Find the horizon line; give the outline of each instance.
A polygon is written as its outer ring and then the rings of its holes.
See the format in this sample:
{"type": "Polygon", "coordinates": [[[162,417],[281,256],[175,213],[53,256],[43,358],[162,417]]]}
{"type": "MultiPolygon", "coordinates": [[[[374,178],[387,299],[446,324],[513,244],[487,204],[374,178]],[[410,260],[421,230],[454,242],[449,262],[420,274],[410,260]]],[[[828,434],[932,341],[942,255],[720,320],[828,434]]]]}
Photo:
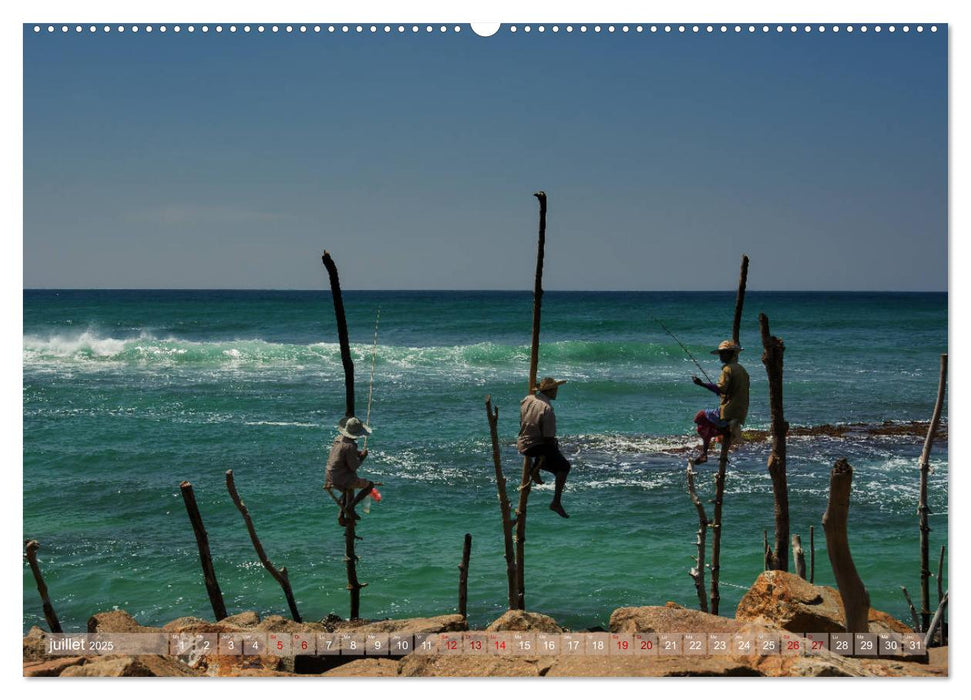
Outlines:
{"type": "MultiPolygon", "coordinates": [[[[270,287],[264,288],[227,287],[22,287],[23,292],[44,291],[171,291],[274,292],[330,292],[329,287],[305,288],[270,287]]],[[[746,293],[843,293],[864,294],[869,293],[924,294],[928,293],[945,294],[950,293],[948,289],[759,289],[747,288],[746,293]]],[[[344,292],[381,292],[385,293],[404,292],[491,292],[532,293],[534,289],[493,288],[354,288],[341,287],[344,292]]],[[[735,289],[556,289],[544,288],[542,292],[560,293],[737,293],[735,289]]]]}

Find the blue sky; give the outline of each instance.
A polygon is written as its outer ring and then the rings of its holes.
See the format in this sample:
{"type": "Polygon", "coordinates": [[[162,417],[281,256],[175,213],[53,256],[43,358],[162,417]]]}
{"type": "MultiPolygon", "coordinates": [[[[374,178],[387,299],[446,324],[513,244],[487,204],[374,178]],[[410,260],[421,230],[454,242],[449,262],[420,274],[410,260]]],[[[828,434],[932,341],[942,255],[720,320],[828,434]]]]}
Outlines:
{"type": "Polygon", "coordinates": [[[465,28],[457,35],[204,34],[24,34],[24,287],[320,288],[326,285],[319,253],[331,250],[346,288],[530,289],[534,265],[538,188],[549,194],[547,289],[733,289],[742,253],[751,257],[750,289],[944,290],[947,286],[947,32],[730,34],[508,33],[481,39],[465,28]]]}

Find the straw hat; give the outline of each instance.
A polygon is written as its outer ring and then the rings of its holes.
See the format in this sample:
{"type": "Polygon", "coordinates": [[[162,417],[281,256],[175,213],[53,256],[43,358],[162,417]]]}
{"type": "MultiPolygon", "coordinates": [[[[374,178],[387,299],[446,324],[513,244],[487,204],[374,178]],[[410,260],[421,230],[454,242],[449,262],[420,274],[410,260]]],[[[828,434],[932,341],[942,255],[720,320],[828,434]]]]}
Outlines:
{"type": "Polygon", "coordinates": [[[345,417],[338,423],[338,430],[340,434],[352,439],[356,439],[364,435],[370,435],[372,431],[370,427],[362,423],[358,418],[354,417],[347,418],[345,417]]]}
{"type": "Polygon", "coordinates": [[[718,346],[718,347],[710,353],[716,355],[723,351],[734,351],[739,352],[743,350],[743,348],[732,340],[723,340],[718,346]]]}
{"type": "Polygon", "coordinates": [[[538,386],[535,387],[535,391],[544,392],[548,390],[553,389],[567,382],[567,380],[557,380],[552,377],[546,377],[541,380],[538,386]]]}

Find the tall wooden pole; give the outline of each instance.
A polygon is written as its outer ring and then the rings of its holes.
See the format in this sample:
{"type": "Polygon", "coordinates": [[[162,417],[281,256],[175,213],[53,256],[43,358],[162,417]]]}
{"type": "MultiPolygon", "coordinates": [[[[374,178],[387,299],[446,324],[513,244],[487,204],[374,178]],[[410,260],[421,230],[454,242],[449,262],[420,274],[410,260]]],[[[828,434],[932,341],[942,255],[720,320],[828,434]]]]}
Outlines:
{"type": "Polygon", "coordinates": [[[346,405],[345,416],[350,417],[355,414],[354,378],[354,367],[350,352],[347,326],[338,273],[336,266],[329,253],[325,251],[322,257],[322,261],[328,273],[335,311],[340,347],[340,351],[345,377],[345,383],[346,405]]]}
{"type": "Polygon", "coordinates": [[[217,581],[208,542],[208,537],[194,495],[192,484],[188,481],[182,481],[179,486],[195,534],[207,591],[216,621],[224,619],[227,615],[226,609],[221,590],[217,581]]]}
{"type": "Polygon", "coordinates": [[[715,497],[712,526],[711,580],[710,603],[710,612],[714,615],[718,615],[720,597],[719,583],[720,577],[720,548],[722,532],[722,512],[728,456],[732,437],[728,434],[722,438],[722,445],[717,474],[715,480],[715,497]]]}
{"type": "Polygon", "coordinates": [[[743,254],[741,263],[740,274],[733,322],[732,339],[736,344],[740,344],[740,327],[747,281],[747,277],[749,262],[749,258],[743,254]]]}
{"type": "Polygon", "coordinates": [[[786,465],[787,448],[786,437],[789,425],[784,418],[783,395],[783,356],[785,349],[784,343],[780,338],[770,335],[768,317],[760,313],[758,317],[763,348],[762,361],[767,371],[771,422],[771,448],[767,466],[773,484],[775,533],[770,569],[788,571],[789,517],[786,465]]]}
{"type": "MultiPolygon", "coordinates": [[[[542,297],[543,293],[542,281],[545,246],[547,199],[545,192],[540,191],[535,193],[540,205],[537,259],[534,283],[533,315],[528,393],[532,393],[536,384],[538,364],[542,297]]],[[[516,609],[525,610],[525,590],[524,567],[526,517],[528,500],[531,489],[531,458],[524,456],[518,504],[516,511],[516,553],[517,599],[516,609]]]]}
{"type": "Polygon", "coordinates": [[[929,510],[927,494],[927,485],[930,468],[930,454],[934,437],[940,422],[946,385],[948,354],[942,354],[940,358],[940,371],[938,391],[934,409],[922,451],[919,463],[920,476],[918,509],[920,538],[921,573],[921,613],[923,629],[928,629],[931,615],[930,606],[929,579],[931,575],[929,567],[929,534],[931,530],[928,521],[929,510]]]}
{"type": "Polygon", "coordinates": [[[355,537],[356,523],[353,510],[350,510],[350,517],[346,517],[345,538],[345,561],[348,584],[347,588],[350,593],[350,620],[360,619],[360,590],[368,584],[358,581],[356,567],[357,559],[355,551],[355,537]]]}
{"type": "Polygon", "coordinates": [[[51,632],[59,634],[63,632],[58,618],[48,596],[48,590],[36,558],[36,553],[40,546],[36,540],[30,540],[25,543],[25,553],[41,598],[44,615],[51,632]]]}
{"type": "Polygon", "coordinates": [[[508,597],[509,609],[516,609],[518,604],[518,592],[516,558],[513,537],[510,505],[506,488],[506,480],[502,469],[497,427],[498,417],[498,407],[493,408],[491,404],[491,396],[487,396],[485,402],[491,437],[493,460],[495,468],[499,504],[502,523],[508,587],[508,597]]]}
{"type": "Polygon", "coordinates": [[[285,566],[278,570],[268,558],[258,537],[248,509],[240,497],[235,486],[233,470],[229,469],[225,473],[227,489],[234,503],[242,515],[255,550],[261,562],[271,576],[279,583],[285,595],[294,622],[302,622],[290,584],[287,570],[285,566]]]}
{"type": "Polygon", "coordinates": [[[705,582],[705,564],[706,536],[709,523],[704,507],[696,492],[694,481],[694,460],[689,460],[686,473],[689,496],[696,509],[699,520],[699,525],[696,537],[697,554],[695,566],[688,572],[693,580],[699,600],[700,611],[708,613],[708,607],[705,582]]]}
{"type": "Polygon", "coordinates": [[[868,632],[868,618],[870,606],[869,594],[860,578],[852,558],[848,542],[847,525],[853,469],[845,459],[840,459],[835,464],[831,472],[830,492],[827,509],[822,519],[826,541],[827,551],[844,609],[845,628],[847,632],[868,632]]]}
{"type": "Polygon", "coordinates": [[[472,535],[466,532],[464,540],[462,559],[458,568],[460,572],[459,581],[459,591],[458,595],[459,605],[459,613],[463,618],[467,617],[467,594],[470,552],[471,554],[472,535]]]}

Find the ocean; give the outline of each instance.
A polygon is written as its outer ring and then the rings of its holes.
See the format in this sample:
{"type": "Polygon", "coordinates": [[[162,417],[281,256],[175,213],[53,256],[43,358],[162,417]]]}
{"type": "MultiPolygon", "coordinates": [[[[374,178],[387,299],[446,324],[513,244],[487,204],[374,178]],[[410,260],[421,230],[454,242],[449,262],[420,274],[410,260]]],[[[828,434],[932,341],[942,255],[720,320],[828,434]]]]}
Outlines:
{"type": "MultiPolygon", "coordinates": [[[[286,566],[304,620],[350,613],[336,507],[321,489],[325,458],[344,410],[344,384],[330,291],[23,291],[23,536],[41,542],[40,561],[54,606],[66,631],[83,631],[89,615],[124,608],[143,625],[159,625],[181,616],[212,617],[179,484],[192,481],[229,613],[289,614],[281,589],[262,567],[225,486],[225,470],[231,469],[269,558],[286,566]]],[[[715,396],[690,382],[698,368],[654,319],[661,319],[714,379],[720,367],[708,350],[730,334],[735,297],[733,292],[548,292],[544,294],[539,375],[568,379],[554,404],[562,449],[574,466],[562,502],[572,518],[563,520],[547,509],[553,480],[532,490],[527,530],[526,604],[574,630],[605,626],[613,609],[631,605],[698,604],[691,577],[697,517],[686,491],[684,446],[697,444],[692,417],[701,408],[714,407],[715,396]]],[[[355,370],[357,415],[366,414],[376,316],[381,309],[374,365],[371,453],[360,473],[383,483],[382,498],[358,524],[362,618],[437,616],[457,609],[458,570],[465,533],[472,534],[468,613],[470,625],[482,627],[506,610],[505,564],[485,395],[498,407],[502,462],[513,501],[522,463],[515,450],[519,401],[527,393],[532,292],[344,291],[355,370]]],[[[751,375],[751,405],[746,428],[768,428],[769,408],[757,314],[766,313],[773,333],[785,341],[785,416],[792,426],[930,420],[937,389],[940,354],[948,351],[946,293],[747,293],[741,333],[741,362],[751,375]]],[[[854,468],[849,534],[854,559],[875,606],[909,622],[901,585],[919,598],[918,460],[924,438],[910,435],[844,437],[789,437],[788,458],[791,527],[808,551],[809,527],[815,526],[815,581],[834,586],[821,526],[832,464],[844,456],[854,468]]],[[[766,464],[769,444],[752,442],[732,454],[726,484],[721,562],[722,614],[730,614],[762,569],[762,531],[773,529],[773,496],[766,464]]],[[[948,535],[948,444],[936,443],[929,486],[932,571],[948,535]]],[[[23,564],[23,627],[46,626],[30,569],[23,564]]],[[[702,498],[711,499],[716,458],[698,467],[702,498]]]]}

